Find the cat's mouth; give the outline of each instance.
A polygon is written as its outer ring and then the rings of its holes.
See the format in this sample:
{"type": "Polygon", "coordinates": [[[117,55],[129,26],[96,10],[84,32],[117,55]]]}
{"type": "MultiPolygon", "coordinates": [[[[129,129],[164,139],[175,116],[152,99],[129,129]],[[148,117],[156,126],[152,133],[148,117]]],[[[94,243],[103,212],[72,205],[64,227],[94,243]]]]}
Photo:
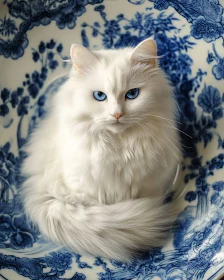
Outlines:
{"type": "Polygon", "coordinates": [[[108,124],[112,125],[116,125],[115,126],[119,125],[123,125],[123,123],[118,120],[116,121],[114,121],[108,124]]]}
{"type": "Polygon", "coordinates": [[[109,118],[111,119],[107,119],[106,125],[109,131],[110,130],[114,132],[120,132],[125,130],[131,126],[130,120],[129,122],[126,118],[114,119],[116,118],[109,118]]]}
{"type": "Polygon", "coordinates": [[[108,124],[108,128],[107,126],[108,130],[109,130],[115,133],[120,133],[127,129],[130,126],[126,124],[128,123],[121,122],[120,120],[116,120],[118,121],[110,121],[108,124]]]}

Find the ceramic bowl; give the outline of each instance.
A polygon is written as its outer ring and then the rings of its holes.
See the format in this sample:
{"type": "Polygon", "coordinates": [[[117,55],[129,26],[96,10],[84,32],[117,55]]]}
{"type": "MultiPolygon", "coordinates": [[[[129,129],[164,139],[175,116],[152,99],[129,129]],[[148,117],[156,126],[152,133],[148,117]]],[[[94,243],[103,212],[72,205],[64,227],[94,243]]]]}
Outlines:
{"type": "MultiPolygon", "coordinates": [[[[219,279],[224,269],[224,170],[224,116],[223,112],[224,94],[224,1],[212,0],[151,0],[2,0],[0,6],[0,279],[116,279],[162,280],[167,279],[219,279]],[[168,245],[162,248],[152,249],[145,258],[137,260],[129,264],[70,252],[49,242],[40,235],[37,228],[28,223],[23,212],[20,197],[19,167],[23,157],[21,150],[34,126],[44,117],[48,100],[65,80],[70,66],[64,62],[68,57],[71,43],[78,43],[92,49],[103,48],[118,48],[135,44],[153,35],[157,43],[161,66],[167,74],[174,88],[175,95],[180,108],[179,127],[184,157],[178,181],[179,187],[183,191],[180,197],[182,208],[176,222],[176,229],[168,245]]],[[[175,143],[169,143],[174,148],[175,143]]]]}

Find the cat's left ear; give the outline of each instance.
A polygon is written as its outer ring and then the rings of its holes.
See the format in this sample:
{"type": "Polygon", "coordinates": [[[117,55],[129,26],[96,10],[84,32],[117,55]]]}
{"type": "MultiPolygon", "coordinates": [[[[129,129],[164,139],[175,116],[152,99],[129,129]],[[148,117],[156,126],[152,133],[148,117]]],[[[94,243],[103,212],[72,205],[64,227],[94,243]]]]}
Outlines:
{"type": "Polygon", "coordinates": [[[132,63],[142,63],[150,67],[150,68],[154,68],[157,67],[157,46],[155,41],[151,38],[150,38],[143,41],[136,46],[131,56],[132,63]]]}
{"type": "Polygon", "coordinates": [[[98,61],[96,56],[90,51],[86,48],[81,45],[75,44],[74,43],[71,47],[70,52],[71,59],[73,63],[73,64],[78,72],[88,72],[97,62],[98,61]]]}

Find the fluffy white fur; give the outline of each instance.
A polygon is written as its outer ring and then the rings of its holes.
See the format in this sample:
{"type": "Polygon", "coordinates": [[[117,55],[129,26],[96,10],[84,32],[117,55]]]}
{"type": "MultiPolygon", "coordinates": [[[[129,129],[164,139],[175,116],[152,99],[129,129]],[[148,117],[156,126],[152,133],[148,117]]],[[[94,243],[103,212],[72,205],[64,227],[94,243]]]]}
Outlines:
{"type": "Polygon", "coordinates": [[[73,64],[68,81],[63,85],[55,97],[52,107],[47,118],[41,122],[39,127],[32,135],[26,150],[28,156],[24,163],[22,172],[26,178],[23,188],[25,210],[32,220],[37,223],[41,232],[54,242],[62,244],[78,252],[86,251],[95,255],[124,260],[130,259],[135,253],[161,244],[173,220],[172,204],[163,204],[164,196],[171,184],[180,156],[179,141],[174,119],[175,105],[171,89],[164,74],[157,64],[155,42],[149,38],[136,47],[117,50],[103,50],[91,52],[78,44],[71,47],[71,57],[73,64]],[[131,88],[140,88],[140,95],[134,100],[125,100],[125,93],[131,88]],[[92,93],[95,89],[107,93],[107,100],[100,102],[95,100],[92,93]],[[119,121],[112,116],[116,113],[124,113],[119,121]]]}

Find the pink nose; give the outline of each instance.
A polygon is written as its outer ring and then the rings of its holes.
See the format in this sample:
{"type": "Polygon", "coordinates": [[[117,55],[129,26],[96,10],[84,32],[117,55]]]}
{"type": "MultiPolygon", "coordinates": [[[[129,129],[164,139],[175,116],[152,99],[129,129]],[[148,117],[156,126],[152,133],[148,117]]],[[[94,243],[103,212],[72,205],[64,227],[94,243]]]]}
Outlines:
{"type": "Polygon", "coordinates": [[[117,118],[115,119],[120,119],[121,117],[122,115],[123,117],[123,113],[117,113],[113,114],[113,117],[117,118]]]}

